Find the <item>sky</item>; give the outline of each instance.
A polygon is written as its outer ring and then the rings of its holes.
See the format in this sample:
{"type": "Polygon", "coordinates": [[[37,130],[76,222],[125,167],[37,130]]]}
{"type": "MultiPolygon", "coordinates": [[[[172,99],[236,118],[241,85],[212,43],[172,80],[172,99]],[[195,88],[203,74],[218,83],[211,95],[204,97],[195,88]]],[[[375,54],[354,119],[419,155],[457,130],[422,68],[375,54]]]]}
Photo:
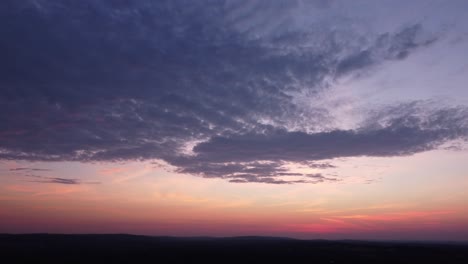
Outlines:
{"type": "Polygon", "coordinates": [[[69,0],[1,0],[0,5],[0,172],[0,233],[120,233],[173,236],[280,236],[308,239],[438,240],[468,241],[468,33],[467,0],[379,0],[202,0],[119,1],[69,0]]]}

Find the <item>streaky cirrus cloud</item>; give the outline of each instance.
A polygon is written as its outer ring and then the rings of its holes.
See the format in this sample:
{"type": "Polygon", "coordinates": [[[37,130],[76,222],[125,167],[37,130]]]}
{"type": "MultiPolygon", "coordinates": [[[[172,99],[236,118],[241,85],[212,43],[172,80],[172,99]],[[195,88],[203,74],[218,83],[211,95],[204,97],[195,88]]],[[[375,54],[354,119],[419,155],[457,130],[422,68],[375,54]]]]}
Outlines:
{"type": "Polygon", "coordinates": [[[24,171],[29,172],[46,171],[50,171],[50,169],[37,168],[21,167],[15,167],[17,168],[12,168],[8,170],[11,171],[24,171]]]}
{"type": "Polygon", "coordinates": [[[35,180],[28,180],[29,182],[42,183],[62,184],[69,185],[88,184],[100,184],[100,182],[93,181],[91,182],[84,182],[79,179],[62,178],[58,177],[48,177],[33,175],[29,175],[26,177],[30,177],[39,178],[35,180]]]}
{"type": "Polygon", "coordinates": [[[378,70],[383,65],[404,60],[438,42],[443,36],[425,27],[424,21],[411,21],[396,28],[372,28],[350,15],[333,11],[336,4],[314,1],[306,7],[318,17],[298,25],[297,11],[303,1],[140,1],[136,2],[108,1],[19,1],[7,0],[0,3],[0,34],[6,37],[0,43],[0,103],[5,110],[0,113],[0,159],[40,161],[110,161],[160,159],[174,166],[178,172],[211,177],[225,178],[232,182],[291,183],[314,183],[339,180],[321,174],[311,175],[290,171],[286,162],[309,163],[312,168],[326,169],[334,165],[319,161],[342,157],[365,156],[395,156],[408,155],[436,148],[447,141],[468,138],[467,106],[437,106],[416,101],[374,109],[353,130],[334,126],[339,120],[328,111],[334,106],[315,105],[337,80],[343,78],[359,78],[378,70]],[[299,92],[308,95],[309,105],[305,108],[297,104],[295,98],[299,92]]]}
{"type": "Polygon", "coordinates": [[[91,184],[98,184],[102,183],[98,181],[82,181],[81,179],[71,178],[58,177],[52,176],[40,175],[43,173],[48,173],[52,171],[51,169],[38,168],[26,167],[16,167],[8,170],[12,175],[12,176],[24,178],[28,179],[27,182],[41,183],[64,184],[68,185],[91,184]]]}

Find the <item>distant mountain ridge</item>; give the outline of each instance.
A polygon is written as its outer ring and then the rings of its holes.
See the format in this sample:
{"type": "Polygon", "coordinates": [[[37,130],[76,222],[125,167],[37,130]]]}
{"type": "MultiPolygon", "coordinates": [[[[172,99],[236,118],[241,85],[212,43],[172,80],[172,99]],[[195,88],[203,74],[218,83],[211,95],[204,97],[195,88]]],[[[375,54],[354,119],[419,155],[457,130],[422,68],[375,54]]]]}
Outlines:
{"type": "Polygon", "coordinates": [[[12,260],[7,263],[144,263],[148,262],[173,263],[191,263],[195,262],[212,263],[260,263],[281,261],[287,263],[452,263],[468,263],[468,244],[450,243],[386,241],[375,242],[369,241],[345,240],[304,240],[280,237],[245,236],[233,237],[192,237],[146,236],[123,234],[0,234],[0,248],[4,259],[12,260]]]}

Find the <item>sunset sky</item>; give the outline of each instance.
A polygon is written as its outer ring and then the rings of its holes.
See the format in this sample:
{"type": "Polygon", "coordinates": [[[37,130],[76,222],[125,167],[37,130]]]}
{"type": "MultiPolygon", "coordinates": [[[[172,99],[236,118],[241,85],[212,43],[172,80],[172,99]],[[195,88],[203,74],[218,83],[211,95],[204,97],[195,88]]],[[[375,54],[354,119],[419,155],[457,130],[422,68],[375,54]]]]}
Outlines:
{"type": "Polygon", "coordinates": [[[0,5],[0,225],[0,233],[119,233],[179,236],[282,236],[307,239],[468,240],[468,1],[462,0],[367,0],[203,0],[142,0],[138,1],[112,0],[1,0],[0,5]]]}

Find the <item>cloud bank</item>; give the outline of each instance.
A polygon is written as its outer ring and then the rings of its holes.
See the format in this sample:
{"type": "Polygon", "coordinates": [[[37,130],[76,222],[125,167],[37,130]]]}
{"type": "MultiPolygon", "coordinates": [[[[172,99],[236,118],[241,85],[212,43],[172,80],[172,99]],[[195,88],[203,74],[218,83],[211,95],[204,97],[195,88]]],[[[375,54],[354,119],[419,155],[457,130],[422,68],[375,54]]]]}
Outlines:
{"type": "Polygon", "coordinates": [[[378,69],[382,65],[406,59],[419,50],[430,48],[440,38],[427,31],[421,23],[411,23],[390,31],[370,30],[348,17],[333,15],[333,5],[322,1],[313,1],[307,7],[313,13],[326,14],[304,24],[292,19],[297,12],[300,1],[137,1],[19,1],[7,0],[0,3],[0,34],[5,37],[0,43],[0,106],[0,159],[39,161],[81,161],[162,160],[176,167],[177,172],[210,177],[224,178],[232,182],[291,183],[337,181],[321,174],[310,175],[290,171],[285,164],[289,162],[308,164],[313,168],[325,169],[334,166],[320,161],[342,157],[365,156],[395,156],[408,155],[436,148],[446,141],[468,138],[467,108],[463,106],[437,106],[418,101],[374,109],[357,128],[348,130],[333,126],[337,122],[325,106],[314,106],[339,78],[358,78],[378,69]],[[307,94],[310,104],[306,107],[297,104],[295,98],[299,94],[307,94]]]}

